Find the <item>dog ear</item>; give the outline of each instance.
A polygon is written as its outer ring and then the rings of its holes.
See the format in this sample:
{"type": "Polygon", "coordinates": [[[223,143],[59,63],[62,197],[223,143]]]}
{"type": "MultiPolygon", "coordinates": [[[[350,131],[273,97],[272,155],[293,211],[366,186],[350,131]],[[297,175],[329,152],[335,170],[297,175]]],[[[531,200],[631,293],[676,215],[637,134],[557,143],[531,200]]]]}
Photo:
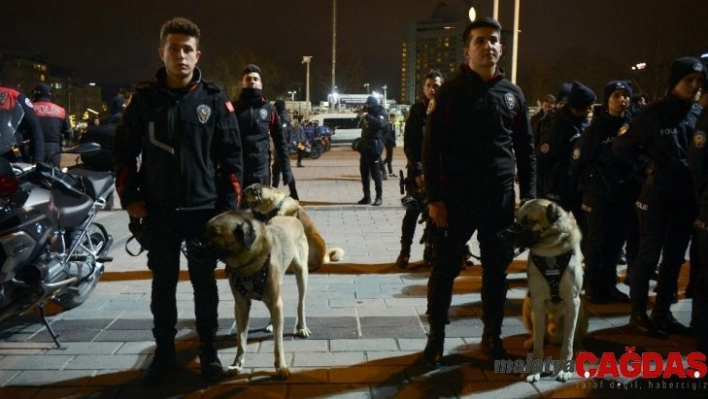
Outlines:
{"type": "Polygon", "coordinates": [[[237,225],[233,232],[239,241],[241,241],[246,249],[250,249],[255,241],[256,237],[255,231],[251,221],[245,220],[244,222],[237,225]]]}
{"type": "Polygon", "coordinates": [[[556,204],[551,202],[546,208],[546,215],[548,220],[551,224],[556,222],[560,217],[560,208],[556,204]]]}

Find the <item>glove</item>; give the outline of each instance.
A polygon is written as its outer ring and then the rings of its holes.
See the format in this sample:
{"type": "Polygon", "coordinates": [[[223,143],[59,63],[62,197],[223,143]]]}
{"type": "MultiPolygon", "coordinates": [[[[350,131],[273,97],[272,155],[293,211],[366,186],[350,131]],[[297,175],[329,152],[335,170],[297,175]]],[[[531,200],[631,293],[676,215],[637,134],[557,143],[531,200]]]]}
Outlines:
{"type": "Polygon", "coordinates": [[[282,173],[283,179],[283,183],[284,185],[288,185],[290,182],[294,181],[294,178],[292,172],[289,170],[284,170],[282,173]]]}

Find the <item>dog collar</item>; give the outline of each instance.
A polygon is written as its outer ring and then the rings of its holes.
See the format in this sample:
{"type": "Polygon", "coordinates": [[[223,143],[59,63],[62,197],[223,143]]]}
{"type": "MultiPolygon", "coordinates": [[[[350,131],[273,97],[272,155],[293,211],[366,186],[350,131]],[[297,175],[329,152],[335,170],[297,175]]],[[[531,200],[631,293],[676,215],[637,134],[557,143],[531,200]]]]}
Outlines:
{"type": "Polygon", "coordinates": [[[559,287],[561,279],[568,266],[574,251],[569,251],[569,252],[556,256],[547,257],[536,255],[532,255],[532,258],[536,266],[543,275],[551,289],[551,301],[555,304],[559,304],[562,300],[559,293],[559,287]]]}
{"type": "Polygon", "coordinates": [[[229,274],[229,278],[232,287],[233,287],[244,296],[250,299],[261,301],[263,300],[264,289],[269,270],[271,257],[270,254],[266,257],[264,264],[259,271],[248,277],[237,276],[234,272],[229,274]]]}
{"type": "Polygon", "coordinates": [[[286,198],[287,197],[283,197],[274,208],[273,210],[266,214],[259,214],[261,213],[254,212],[254,216],[255,215],[257,220],[264,222],[268,221],[277,215],[283,205],[286,198]]]}

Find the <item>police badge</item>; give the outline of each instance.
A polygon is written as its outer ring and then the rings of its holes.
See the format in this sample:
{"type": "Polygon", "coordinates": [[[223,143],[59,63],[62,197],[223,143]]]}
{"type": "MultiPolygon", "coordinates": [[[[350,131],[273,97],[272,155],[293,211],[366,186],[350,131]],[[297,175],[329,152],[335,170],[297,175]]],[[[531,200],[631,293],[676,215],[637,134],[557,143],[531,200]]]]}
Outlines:
{"type": "Polygon", "coordinates": [[[198,106],[196,110],[199,121],[203,124],[206,123],[209,118],[211,114],[211,110],[209,106],[203,104],[198,106]]]}
{"type": "Polygon", "coordinates": [[[260,109],[259,113],[260,117],[262,120],[266,120],[266,119],[268,115],[268,111],[264,109],[260,109]]]}
{"type": "Polygon", "coordinates": [[[426,110],[426,115],[430,115],[434,111],[436,106],[435,99],[431,99],[426,110]]]}
{"type": "Polygon", "coordinates": [[[572,153],[572,158],[573,160],[577,160],[579,159],[581,154],[581,150],[579,148],[575,148],[572,153]]]}
{"type": "Polygon", "coordinates": [[[516,104],[516,99],[513,94],[509,93],[506,93],[504,96],[504,100],[506,105],[509,110],[514,109],[514,108],[516,104]]]}
{"type": "Polygon", "coordinates": [[[694,133],[693,140],[695,148],[700,149],[704,147],[706,143],[706,132],[702,130],[694,133]]]}

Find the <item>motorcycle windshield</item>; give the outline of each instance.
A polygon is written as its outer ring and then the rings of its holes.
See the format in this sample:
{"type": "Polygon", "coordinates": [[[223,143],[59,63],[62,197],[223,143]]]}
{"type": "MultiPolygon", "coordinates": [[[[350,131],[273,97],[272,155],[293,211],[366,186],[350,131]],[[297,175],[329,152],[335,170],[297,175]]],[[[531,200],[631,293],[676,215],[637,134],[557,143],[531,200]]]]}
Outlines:
{"type": "Polygon", "coordinates": [[[15,104],[9,109],[0,109],[0,140],[3,141],[14,142],[15,138],[15,133],[25,114],[23,109],[19,104],[15,104]]]}

